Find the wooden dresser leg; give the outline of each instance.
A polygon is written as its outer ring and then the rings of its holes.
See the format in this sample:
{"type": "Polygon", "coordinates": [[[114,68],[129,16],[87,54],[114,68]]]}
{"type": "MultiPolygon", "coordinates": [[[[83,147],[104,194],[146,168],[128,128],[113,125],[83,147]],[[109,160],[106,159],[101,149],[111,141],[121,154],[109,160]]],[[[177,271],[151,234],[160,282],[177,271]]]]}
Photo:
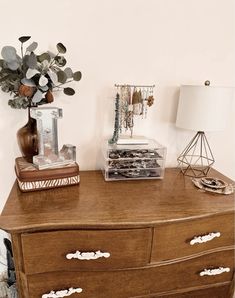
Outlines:
{"type": "Polygon", "coordinates": [[[21,243],[21,239],[19,234],[11,234],[11,236],[13,252],[14,263],[16,272],[17,288],[18,290],[19,298],[29,298],[28,294],[27,284],[22,272],[24,271],[23,264],[23,259],[21,243]]]}
{"type": "Polygon", "coordinates": [[[229,293],[228,298],[232,298],[235,297],[235,292],[234,294],[235,286],[235,275],[234,273],[233,277],[229,291],[229,293]]]}

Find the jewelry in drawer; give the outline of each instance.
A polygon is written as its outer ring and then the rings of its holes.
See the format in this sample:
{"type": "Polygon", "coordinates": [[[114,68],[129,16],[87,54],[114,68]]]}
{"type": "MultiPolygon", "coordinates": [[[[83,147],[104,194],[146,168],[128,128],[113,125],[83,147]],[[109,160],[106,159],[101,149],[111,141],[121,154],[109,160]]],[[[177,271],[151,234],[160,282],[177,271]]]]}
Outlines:
{"type": "Polygon", "coordinates": [[[77,293],[75,297],[92,298],[120,298],[135,297],[159,293],[166,291],[172,291],[186,287],[190,288],[222,283],[230,283],[233,273],[233,250],[225,250],[225,251],[208,254],[201,257],[196,257],[188,260],[161,265],[156,265],[133,269],[113,270],[108,271],[54,272],[40,274],[28,275],[29,298],[44,298],[65,297],[63,296],[55,296],[60,293],[68,294],[77,293]]]}
{"type": "Polygon", "coordinates": [[[185,221],[163,224],[155,227],[154,230],[153,244],[151,262],[157,262],[188,256],[215,248],[229,246],[234,244],[234,213],[230,213],[217,216],[213,215],[214,216],[185,221]]]}
{"type": "Polygon", "coordinates": [[[22,249],[24,257],[24,270],[26,274],[31,274],[54,271],[91,270],[115,269],[143,266],[149,263],[151,242],[151,229],[145,229],[115,230],[72,230],[22,234],[22,249]]]}

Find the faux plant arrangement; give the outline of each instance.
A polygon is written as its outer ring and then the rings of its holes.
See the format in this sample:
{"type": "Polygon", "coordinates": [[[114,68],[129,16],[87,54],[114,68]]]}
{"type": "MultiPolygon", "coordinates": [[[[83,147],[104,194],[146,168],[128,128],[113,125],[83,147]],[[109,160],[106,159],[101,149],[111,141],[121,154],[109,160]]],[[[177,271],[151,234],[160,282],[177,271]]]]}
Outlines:
{"type": "Polygon", "coordinates": [[[0,59],[0,84],[2,91],[9,93],[13,97],[7,102],[11,107],[19,109],[50,103],[54,101],[53,91],[63,90],[64,94],[71,96],[75,94],[75,90],[64,85],[73,81],[80,81],[82,75],[80,71],[73,72],[72,69],[68,67],[64,68],[66,61],[65,57],[62,55],[66,53],[66,48],[62,43],[58,43],[56,46],[58,52],[55,54],[48,51],[39,55],[35,54],[38,44],[37,42],[33,42],[24,49],[24,44],[32,37],[28,36],[23,36],[18,39],[21,43],[21,55],[19,56],[15,48],[11,46],[3,46],[1,53],[3,59],[0,59]]]}

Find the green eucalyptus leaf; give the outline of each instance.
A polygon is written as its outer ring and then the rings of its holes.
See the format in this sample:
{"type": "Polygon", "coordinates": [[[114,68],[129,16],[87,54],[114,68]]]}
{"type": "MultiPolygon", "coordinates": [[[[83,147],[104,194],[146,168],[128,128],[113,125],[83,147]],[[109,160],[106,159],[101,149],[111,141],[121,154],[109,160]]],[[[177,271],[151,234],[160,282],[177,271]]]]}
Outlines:
{"type": "Polygon", "coordinates": [[[62,83],[63,84],[66,82],[67,78],[67,76],[65,72],[61,70],[57,72],[57,76],[58,82],[62,83]]]}
{"type": "Polygon", "coordinates": [[[49,88],[46,84],[45,86],[41,86],[39,87],[41,91],[46,92],[49,88]]]}
{"type": "Polygon", "coordinates": [[[49,53],[46,52],[42,54],[38,56],[37,57],[38,61],[41,62],[45,60],[47,60],[49,63],[51,59],[51,55],[50,57],[49,53]]]}
{"type": "Polygon", "coordinates": [[[36,68],[37,64],[37,60],[36,55],[32,52],[31,52],[27,60],[27,66],[32,69],[36,68]]]}
{"type": "Polygon", "coordinates": [[[23,58],[22,63],[23,61],[23,69],[28,69],[28,63],[29,55],[25,55],[23,58]]]}
{"type": "Polygon", "coordinates": [[[29,105],[28,99],[20,97],[15,97],[17,98],[11,99],[9,100],[8,103],[11,107],[17,109],[22,109],[20,108],[26,109],[29,105]]]}
{"type": "Polygon", "coordinates": [[[20,86],[20,82],[19,81],[15,81],[14,84],[14,91],[18,91],[18,90],[20,86]]]}
{"type": "Polygon", "coordinates": [[[23,43],[27,41],[32,37],[30,36],[23,36],[19,38],[19,40],[22,44],[23,43]]]}
{"type": "Polygon", "coordinates": [[[82,77],[82,75],[80,71],[76,71],[78,72],[73,73],[73,79],[76,81],[80,81],[82,77]]]}
{"type": "Polygon", "coordinates": [[[41,63],[42,68],[45,70],[46,68],[46,71],[49,67],[49,61],[47,60],[43,60],[41,63]]]}
{"type": "Polygon", "coordinates": [[[57,66],[61,67],[65,66],[67,61],[66,60],[63,56],[57,56],[54,58],[57,66]]]}
{"type": "Polygon", "coordinates": [[[29,79],[30,79],[37,74],[40,74],[38,73],[40,72],[35,69],[33,69],[29,68],[26,73],[26,78],[29,79]]]}
{"type": "Polygon", "coordinates": [[[16,50],[14,47],[10,46],[4,46],[2,49],[1,54],[3,58],[5,61],[10,62],[14,60],[17,60],[16,51],[16,50]]]}
{"type": "Polygon", "coordinates": [[[18,74],[14,72],[15,73],[10,73],[9,76],[10,80],[15,81],[16,80],[20,81],[20,78],[18,74]]]}
{"type": "Polygon", "coordinates": [[[29,79],[23,78],[21,81],[22,84],[27,86],[34,87],[36,86],[35,82],[33,80],[29,79]]]}
{"type": "Polygon", "coordinates": [[[53,72],[54,71],[49,70],[47,73],[51,80],[53,84],[57,84],[58,82],[58,78],[57,73],[53,72]]]}
{"type": "Polygon", "coordinates": [[[66,53],[66,47],[61,43],[59,43],[56,45],[58,52],[63,54],[66,53]]]}
{"type": "Polygon", "coordinates": [[[43,96],[43,92],[39,90],[37,90],[32,99],[33,104],[34,103],[37,103],[42,100],[43,96]]]}
{"type": "Polygon", "coordinates": [[[20,105],[17,105],[17,101],[14,99],[13,101],[11,98],[8,102],[8,104],[11,108],[18,109],[16,108],[20,109],[21,108],[20,105]]]}
{"type": "Polygon", "coordinates": [[[6,81],[8,78],[9,80],[10,75],[9,74],[1,78],[0,79],[0,83],[6,81]]]}
{"type": "Polygon", "coordinates": [[[0,72],[0,77],[2,77],[4,75],[13,72],[9,69],[8,68],[7,64],[4,60],[3,67],[0,72]]]}
{"type": "Polygon", "coordinates": [[[46,86],[48,82],[48,79],[43,75],[41,75],[39,81],[39,85],[42,87],[46,86]]]}
{"type": "Polygon", "coordinates": [[[9,92],[10,91],[8,86],[4,85],[5,86],[2,86],[1,90],[4,92],[9,92]]]}
{"type": "Polygon", "coordinates": [[[75,94],[75,90],[69,87],[65,88],[64,87],[63,91],[65,94],[71,96],[75,94]]]}
{"type": "Polygon", "coordinates": [[[34,42],[30,44],[26,49],[26,51],[31,52],[35,51],[36,47],[37,49],[38,43],[36,42],[34,42]]]}
{"type": "Polygon", "coordinates": [[[71,68],[68,67],[64,69],[65,74],[66,72],[67,78],[72,78],[73,77],[73,73],[71,68]]]}
{"type": "Polygon", "coordinates": [[[8,71],[8,66],[6,61],[4,59],[3,65],[4,71],[8,71]]]}
{"type": "Polygon", "coordinates": [[[7,64],[9,69],[13,70],[13,71],[18,69],[20,65],[18,61],[17,60],[13,61],[15,60],[8,62],[7,64]]]}
{"type": "Polygon", "coordinates": [[[4,67],[4,60],[2,59],[0,59],[0,67],[4,67]]]}

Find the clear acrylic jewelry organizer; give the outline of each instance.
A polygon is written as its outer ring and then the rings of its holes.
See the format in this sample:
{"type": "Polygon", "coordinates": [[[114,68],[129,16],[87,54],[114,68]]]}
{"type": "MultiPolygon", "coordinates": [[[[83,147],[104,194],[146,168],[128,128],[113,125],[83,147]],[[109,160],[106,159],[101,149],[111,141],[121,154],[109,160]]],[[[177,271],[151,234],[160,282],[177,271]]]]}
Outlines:
{"type": "Polygon", "coordinates": [[[105,141],[103,147],[103,154],[104,160],[102,170],[106,181],[149,179],[162,179],[164,176],[165,164],[166,148],[154,140],[149,140],[144,137],[133,137],[134,117],[138,116],[144,119],[147,115],[147,109],[154,103],[153,91],[154,85],[115,85],[117,88],[117,92],[115,100],[115,119],[113,136],[109,141],[105,141]],[[131,132],[129,136],[119,136],[123,131],[123,130],[131,132]]]}

